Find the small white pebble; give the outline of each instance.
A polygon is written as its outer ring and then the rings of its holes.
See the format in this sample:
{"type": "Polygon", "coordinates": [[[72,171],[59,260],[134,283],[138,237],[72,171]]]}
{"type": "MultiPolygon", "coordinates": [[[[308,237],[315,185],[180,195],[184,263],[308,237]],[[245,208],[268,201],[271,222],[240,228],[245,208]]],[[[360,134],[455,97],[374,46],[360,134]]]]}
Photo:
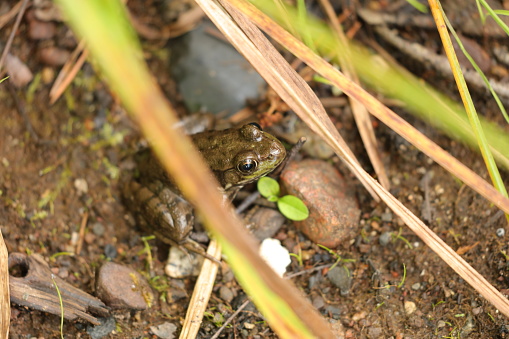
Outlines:
{"type": "Polygon", "coordinates": [[[505,229],[503,228],[498,228],[496,231],[496,235],[499,237],[504,237],[505,233],[505,229]]]}
{"type": "Polygon", "coordinates": [[[286,271],[286,267],[291,263],[291,259],[288,250],[282,246],[279,240],[270,238],[266,238],[262,243],[259,249],[259,254],[266,262],[281,278],[286,271]]]}
{"type": "Polygon", "coordinates": [[[404,304],[405,313],[408,315],[410,315],[415,312],[417,308],[415,303],[411,301],[405,301],[404,304]]]}
{"type": "Polygon", "coordinates": [[[255,325],[247,322],[243,324],[245,325],[244,326],[245,328],[250,330],[255,328],[255,325]]]}
{"type": "Polygon", "coordinates": [[[74,181],[74,186],[76,189],[79,196],[88,193],[88,184],[86,180],[82,178],[79,178],[74,181]]]}

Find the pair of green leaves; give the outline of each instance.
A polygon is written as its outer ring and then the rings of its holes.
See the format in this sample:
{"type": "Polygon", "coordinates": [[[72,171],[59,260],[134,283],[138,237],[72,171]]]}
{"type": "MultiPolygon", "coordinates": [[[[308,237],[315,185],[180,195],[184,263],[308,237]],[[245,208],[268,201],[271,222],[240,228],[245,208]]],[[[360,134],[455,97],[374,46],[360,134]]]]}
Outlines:
{"type": "Polygon", "coordinates": [[[306,219],[309,215],[309,210],[303,202],[302,200],[292,195],[286,195],[280,198],[280,187],[277,181],[268,177],[264,177],[258,180],[257,186],[258,190],[263,197],[272,202],[276,202],[279,210],[285,217],[291,220],[298,221],[306,219]]]}

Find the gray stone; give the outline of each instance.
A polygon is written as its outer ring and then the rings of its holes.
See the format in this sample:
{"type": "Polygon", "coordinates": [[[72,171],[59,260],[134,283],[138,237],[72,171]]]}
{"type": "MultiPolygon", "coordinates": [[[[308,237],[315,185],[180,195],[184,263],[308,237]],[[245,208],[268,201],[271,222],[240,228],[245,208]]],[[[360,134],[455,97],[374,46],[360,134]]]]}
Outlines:
{"type": "Polygon", "coordinates": [[[166,322],[162,324],[157,326],[150,326],[150,331],[159,338],[164,339],[172,339],[176,337],[175,334],[176,329],[177,331],[177,327],[174,323],[166,322]]]}
{"type": "Polygon", "coordinates": [[[342,267],[336,266],[327,273],[327,277],[333,284],[339,288],[342,296],[348,295],[351,286],[352,276],[350,271],[346,267],[342,267]]]}
{"type": "Polygon", "coordinates": [[[91,338],[94,339],[100,339],[107,336],[108,335],[113,332],[116,328],[116,323],[114,317],[111,317],[107,318],[102,318],[98,319],[101,324],[97,326],[93,326],[91,325],[87,326],[87,331],[91,338]]]}
{"type": "Polygon", "coordinates": [[[213,113],[217,113],[227,110],[230,115],[245,107],[246,99],[259,97],[260,88],[265,85],[264,81],[252,67],[230,44],[222,42],[204,31],[207,26],[213,26],[209,23],[204,23],[197,28],[172,42],[172,59],[170,64],[171,70],[187,107],[191,111],[197,111],[203,109],[213,113]]]}
{"type": "Polygon", "coordinates": [[[380,235],[379,240],[380,245],[385,247],[386,246],[388,245],[392,238],[392,232],[385,232],[380,235]]]}

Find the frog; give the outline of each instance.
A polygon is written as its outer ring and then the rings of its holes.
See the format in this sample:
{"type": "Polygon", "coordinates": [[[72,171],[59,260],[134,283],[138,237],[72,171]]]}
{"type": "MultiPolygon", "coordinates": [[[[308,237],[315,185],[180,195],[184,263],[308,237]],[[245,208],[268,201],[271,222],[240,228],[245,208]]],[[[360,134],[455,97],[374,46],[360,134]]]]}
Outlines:
{"type": "MultiPolygon", "coordinates": [[[[194,134],[190,136],[195,147],[200,153],[214,175],[225,200],[231,200],[243,186],[253,182],[275,170],[283,161],[286,156],[286,150],[282,143],[274,136],[266,132],[256,123],[249,123],[241,126],[218,131],[214,130],[194,134]]],[[[146,150],[136,155],[139,173],[138,177],[127,182],[124,188],[124,195],[131,210],[138,210],[138,222],[141,227],[155,235],[162,242],[195,252],[205,256],[202,248],[189,238],[195,223],[194,208],[184,197],[171,177],[165,171],[155,156],[150,151],[146,150]]]]}

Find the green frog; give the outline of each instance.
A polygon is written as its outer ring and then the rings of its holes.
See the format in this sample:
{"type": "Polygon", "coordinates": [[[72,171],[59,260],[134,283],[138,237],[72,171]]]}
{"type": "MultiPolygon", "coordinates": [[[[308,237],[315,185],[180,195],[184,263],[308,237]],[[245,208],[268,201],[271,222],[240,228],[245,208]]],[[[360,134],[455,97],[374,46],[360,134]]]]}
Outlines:
{"type": "MultiPolygon", "coordinates": [[[[207,163],[214,174],[226,199],[232,199],[242,186],[251,183],[268,174],[281,164],[286,155],[286,150],[278,139],[266,132],[256,123],[250,123],[240,127],[217,131],[208,131],[191,135],[192,141],[207,163]]],[[[177,245],[201,254],[203,251],[196,251],[196,247],[188,237],[194,226],[194,213],[193,208],[184,198],[172,180],[161,166],[156,158],[150,152],[146,151],[137,155],[137,161],[139,168],[139,178],[131,181],[125,185],[124,194],[128,201],[129,208],[133,211],[138,210],[139,218],[142,227],[151,232],[162,241],[171,245],[177,245]]]]}

